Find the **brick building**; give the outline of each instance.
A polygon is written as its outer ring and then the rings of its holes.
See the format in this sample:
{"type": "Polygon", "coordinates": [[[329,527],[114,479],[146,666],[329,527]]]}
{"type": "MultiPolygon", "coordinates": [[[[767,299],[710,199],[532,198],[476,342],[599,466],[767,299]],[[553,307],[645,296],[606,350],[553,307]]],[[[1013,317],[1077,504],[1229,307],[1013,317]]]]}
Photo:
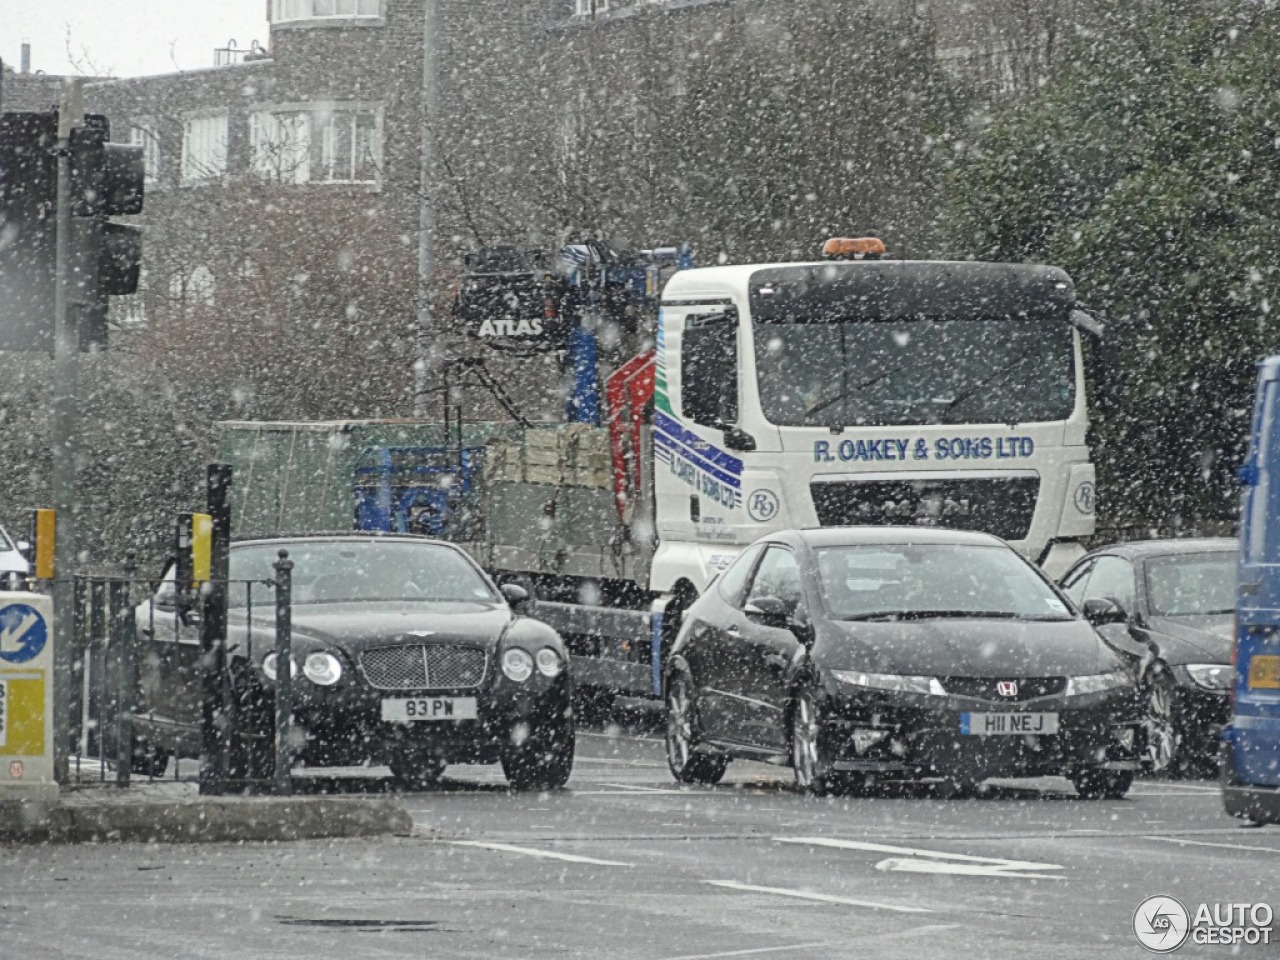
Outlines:
{"type": "MultiPolygon", "coordinates": [[[[902,255],[938,253],[936,222],[941,147],[961,134],[973,98],[1014,91],[1043,75],[1066,26],[1078,19],[1084,0],[973,5],[956,0],[802,0],[438,0],[438,22],[425,24],[423,0],[273,0],[268,48],[221,66],[164,76],[91,81],[87,106],[112,118],[113,137],[144,146],[148,179],[144,293],[114,308],[122,330],[178,324],[179,342],[208,351],[195,330],[234,320],[221,342],[295,325],[325,343],[312,376],[325,378],[325,390],[275,390],[275,401],[249,404],[238,413],[318,416],[408,413],[413,407],[422,199],[434,204],[436,268],[429,285],[441,304],[462,252],[480,243],[555,245],[567,232],[598,231],[622,245],[691,240],[703,261],[808,256],[830,232],[878,232],[902,255]],[[425,30],[435,29],[439,105],[432,170],[422,165],[425,30]]],[[[49,78],[18,78],[6,108],[49,104],[49,78]]],[[[433,359],[472,349],[452,336],[444,310],[426,337],[433,359]]],[[[536,406],[554,405],[554,378],[534,378],[523,393],[536,406]]],[[[267,361],[233,349],[226,358],[253,368],[267,361]]],[[[285,349],[310,352],[302,338],[285,349]]]]}

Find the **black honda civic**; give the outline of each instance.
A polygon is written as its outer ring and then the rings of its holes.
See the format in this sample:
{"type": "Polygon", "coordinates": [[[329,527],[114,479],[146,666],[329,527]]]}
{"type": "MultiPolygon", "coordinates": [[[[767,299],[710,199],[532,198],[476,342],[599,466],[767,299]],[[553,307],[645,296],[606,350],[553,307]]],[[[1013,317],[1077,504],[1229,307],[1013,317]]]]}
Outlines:
{"type": "MultiPolygon", "coordinates": [[[[399,782],[414,788],[437,782],[448,763],[499,763],[516,788],[556,788],[568,781],[575,753],[568,654],[555,630],[517,612],[527,594],[518,586],[497,587],[467,554],[454,545],[419,537],[350,535],[247,540],[231,544],[228,616],[229,682],[238,703],[231,753],[240,778],[253,783],[269,779],[273,760],[274,690],[281,667],[275,651],[274,561],[287,549],[292,570],[292,687],[298,759],[313,767],[386,762],[399,782]]],[[[196,625],[180,610],[171,567],[153,594],[135,614],[143,650],[139,665],[139,708],[134,721],[136,771],[162,773],[171,754],[194,755],[199,751],[203,664],[196,625]]]]}
{"type": "Polygon", "coordinates": [[[1129,790],[1142,748],[1139,701],[1130,669],[1044,575],[1003,541],[988,535],[946,530],[862,527],[777,532],[749,546],[687,613],[665,668],[666,742],[669,765],[678,782],[716,783],[733,757],[791,765],[799,788],[813,794],[860,787],[878,779],[942,777],[964,790],[992,777],[1067,776],[1082,796],[1118,798],[1129,790]]]}

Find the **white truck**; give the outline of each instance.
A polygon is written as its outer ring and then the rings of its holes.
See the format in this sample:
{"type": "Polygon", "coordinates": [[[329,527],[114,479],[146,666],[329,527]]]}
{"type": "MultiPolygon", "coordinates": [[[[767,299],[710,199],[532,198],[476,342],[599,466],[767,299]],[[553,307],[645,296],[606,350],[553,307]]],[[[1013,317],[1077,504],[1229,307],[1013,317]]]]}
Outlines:
{"type": "Polygon", "coordinates": [[[1070,277],[1055,267],[1017,264],[882,260],[879,240],[829,241],[826,261],[694,268],[675,272],[662,291],[654,348],[623,365],[605,383],[605,426],[535,427],[490,449],[480,496],[483,532],[467,544],[495,576],[523,582],[534,596],[533,614],[558,628],[572,646],[576,683],[631,698],[660,695],[662,652],[674,639],[683,612],[746,545],[772,529],[866,524],[931,525],[996,533],[1055,575],[1084,552],[1080,540],[1094,532],[1094,470],[1089,458],[1081,334],[1098,335],[1099,326],[1077,306],[1070,277]]]}

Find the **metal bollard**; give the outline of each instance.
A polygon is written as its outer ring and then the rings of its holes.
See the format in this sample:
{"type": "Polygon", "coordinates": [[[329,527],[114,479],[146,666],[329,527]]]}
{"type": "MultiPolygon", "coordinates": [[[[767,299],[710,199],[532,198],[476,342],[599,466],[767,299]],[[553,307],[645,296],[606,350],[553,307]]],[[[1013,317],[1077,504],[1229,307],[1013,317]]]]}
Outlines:
{"type": "Polygon", "coordinates": [[[116,585],[115,641],[118,646],[117,662],[119,674],[116,709],[117,747],[117,785],[128,786],[131,774],[133,747],[133,714],[136,707],[137,673],[136,643],[137,639],[133,593],[133,581],[137,571],[136,555],[130,550],[126,554],[124,583],[116,585]]]}
{"type": "Polygon", "coordinates": [[[274,565],[276,600],[276,645],[275,723],[274,792],[279,795],[288,795],[291,791],[292,752],[290,743],[292,722],[292,707],[291,574],[294,564],[288,557],[288,551],[282,548],[274,565]]]}

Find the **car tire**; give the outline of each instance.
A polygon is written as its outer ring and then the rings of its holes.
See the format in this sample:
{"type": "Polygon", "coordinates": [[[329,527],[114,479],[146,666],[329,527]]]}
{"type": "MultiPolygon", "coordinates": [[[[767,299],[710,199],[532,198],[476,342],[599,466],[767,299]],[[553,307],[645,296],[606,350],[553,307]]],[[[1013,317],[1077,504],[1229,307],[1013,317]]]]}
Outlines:
{"type": "Polygon", "coordinates": [[[1091,768],[1075,771],[1070,778],[1078,794],[1085,799],[1122,799],[1132,786],[1134,776],[1132,771],[1114,771],[1091,768]]]}
{"type": "Polygon", "coordinates": [[[152,778],[159,778],[163,777],[167,769],[171,755],[170,751],[160,747],[148,740],[134,736],[131,751],[130,769],[132,773],[152,778]]]}
{"type": "Polygon", "coordinates": [[[1143,768],[1144,772],[1160,775],[1175,773],[1181,761],[1180,752],[1181,739],[1174,712],[1176,684],[1168,670],[1162,664],[1155,664],[1150,670],[1143,688],[1143,712],[1142,725],[1144,741],[1143,768]]]}
{"type": "Polygon", "coordinates": [[[665,701],[665,743],[669,769],[677,783],[713,785],[719,782],[725,774],[729,761],[726,755],[698,750],[698,732],[695,701],[690,680],[686,674],[678,673],[668,680],[665,701]]]}
{"type": "Polygon", "coordinates": [[[396,785],[405,791],[419,791],[431,789],[438,786],[446,767],[444,761],[434,755],[420,751],[406,750],[392,755],[389,759],[389,766],[396,785]]]}
{"type": "Polygon", "coordinates": [[[822,710],[817,699],[810,689],[802,689],[795,696],[791,710],[791,756],[796,785],[804,793],[811,796],[824,796],[832,792],[839,792],[839,778],[833,774],[822,734],[822,710]]]}
{"type": "Polygon", "coordinates": [[[505,776],[514,790],[521,791],[558,789],[565,786],[571,776],[575,747],[574,721],[571,710],[534,730],[521,744],[510,747],[502,754],[501,763],[505,776]]]}

